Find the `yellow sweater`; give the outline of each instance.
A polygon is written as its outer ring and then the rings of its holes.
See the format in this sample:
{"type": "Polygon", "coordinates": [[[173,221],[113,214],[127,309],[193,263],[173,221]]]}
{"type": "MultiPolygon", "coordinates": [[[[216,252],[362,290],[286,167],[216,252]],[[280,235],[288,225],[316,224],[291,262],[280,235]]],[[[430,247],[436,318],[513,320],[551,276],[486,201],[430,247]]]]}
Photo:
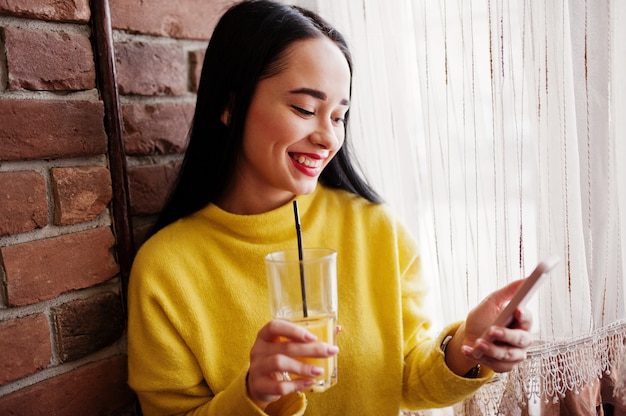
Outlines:
{"type": "Polygon", "coordinates": [[[426,286],[419,273],[420,265],[416,244],[384,205],[373,204],[346,192],[320,187],[311,195],[298,197],[304,246],[333,248],[338,251],[338,320],[343,329],[338,338],[338,383],[325,393],[294,394],[282,398],[263,412],[247,398],[245,380],[251,347],[260,328],[271,319],[263,258],[268,252],[296,247],[296,240],[292,203],[260,215],[245,216],[228,213],[212,205],[163,229],[141,247],[134,263],[130,280],[128,342],[129,384],[137,392],[145,416],[170,414],[211,415],[397,415],[400,409],[441,407],[457,402],[481,386],[488,378],[468,379],[457,376],[446,367],[440,347],[442,337],[456,330],[456,325],[447,328],[434,340],[427,337],[428,321],[421,310],[426,286]]]}

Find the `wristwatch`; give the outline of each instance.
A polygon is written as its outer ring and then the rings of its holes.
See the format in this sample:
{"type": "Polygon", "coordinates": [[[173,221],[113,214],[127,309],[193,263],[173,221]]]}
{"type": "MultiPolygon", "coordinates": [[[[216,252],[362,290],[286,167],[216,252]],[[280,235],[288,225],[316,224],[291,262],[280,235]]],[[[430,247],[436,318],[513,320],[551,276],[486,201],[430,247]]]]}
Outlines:
{"type": "MultiPolygon", "coordinates": [[[[466,378],[478,378],[479,373],[481,368],[480,364],[477,364],[477,365],[469,370],[463,377],[466,378]]],[[[452,338],[452,335],[447,335],[443,340],[441,344],[441,349],[444,353],[444,356],[448,345],[448,344],[452,338]]]]}

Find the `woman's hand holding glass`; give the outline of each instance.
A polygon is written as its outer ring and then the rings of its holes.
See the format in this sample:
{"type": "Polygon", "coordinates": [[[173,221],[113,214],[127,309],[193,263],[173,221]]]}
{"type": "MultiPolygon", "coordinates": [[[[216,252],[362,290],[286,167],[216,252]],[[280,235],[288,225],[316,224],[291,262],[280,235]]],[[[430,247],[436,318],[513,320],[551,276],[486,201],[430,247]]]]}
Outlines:
{"type": "Polygon", "coordinates": [[[250,366],[247,381],[248,394],[253,402],[263,409],[270,403],[277,400],[282,396],[291,393],[308,389],[314,384],[315,380],[324,370],[319,367],[299,361],[296,357],[326,358],[336,355],[338,351],[337,347],[329,344],[318,342],[314,335],[300,326],[282,319],[275,319],[266,324],[258,333],[250,354],[250,366]],[[292,378],[287,374],[294,374],[302,377],[292,378]]]}

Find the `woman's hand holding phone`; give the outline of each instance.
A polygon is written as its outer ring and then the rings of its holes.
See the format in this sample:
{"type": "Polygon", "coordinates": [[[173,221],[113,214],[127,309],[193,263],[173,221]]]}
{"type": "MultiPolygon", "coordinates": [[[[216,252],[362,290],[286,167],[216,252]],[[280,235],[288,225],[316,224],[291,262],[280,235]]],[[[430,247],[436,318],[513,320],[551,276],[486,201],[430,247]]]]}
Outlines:
{"type": "MultiPolygon", "coordinates": [[[[511,299],[497,316],[493,322],[487,327],[480,337],[485,341],[490,342],[494,341],[492,334],[492,327],[501,327],[510,328],[515,319],[515,314],[518,309],[523,308],[538,288],[548,274],[558,263],[560,259],[556,256],[552,256],[545,259],[538,264],[531,274],[527,277],[511,299]]],[[[472,352],[473,359],[480,359],[483,355],[479,349],[474,348],[472,352]]]]}

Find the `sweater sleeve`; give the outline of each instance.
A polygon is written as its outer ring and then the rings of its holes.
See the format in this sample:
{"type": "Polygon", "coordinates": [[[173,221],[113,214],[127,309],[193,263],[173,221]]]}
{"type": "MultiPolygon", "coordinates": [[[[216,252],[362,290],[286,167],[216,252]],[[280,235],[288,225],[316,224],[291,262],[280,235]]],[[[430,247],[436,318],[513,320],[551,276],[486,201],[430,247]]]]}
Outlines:
{"type": "Polygon", "coordinates": [[[129,385],[136,392],[144,415],[214,415],[261,416],[265,415],[292,416],[302,415],[306,407],[306,397],[302,394],[288,395],[273,403],[264,412],[251,401],[247,393],[246,382],[247,368],[243,368],[240,374],[228,384],[225,389],[215,394],[211,391],[196,357],[177,329],[175,322],[185,317],[178,317],[176,309],[169,301],[168,295],[172,295],[172,291],[159,274],[164,268],[154,259],[159,257],[140,253],[134,263],[129,286],[128,357],[129,385]]]}
{"type": "Polygon", "coordinates": [[[205,388],[199,387],[167,393],[155,391],[136,391],[141,404],[143,415],[156,415],[175,414],[189,416],[231,415],[262,416],[303,416],[306,405],[306,400],[304,394],[294,394],[284,397],[268,406],[265,412],[259,408],[251,401],[246,393],[246,372],[242,372],[240,376],[234,380],[228,388],[214,396],[206,393],[205,388]],[[177,408],[197,405],[193,408],[180,412],[174,411],[177,408]]]}
{"type": "Polygon", "coordinates": [[[493,374],[492,370],[481,372],[481,377],[473,379],[465,378],[457,375],[448,368],[445,362],[445,356],[440,347],[441,343],[446,336],[455,332],[461,323],[457,323],[448,327],[433,340],[425,337],[416,346],[405,358],[405,366],[403,382],[404,390],[403,394],[404,404],[407,408],[437,408],[449,406],[468,397],[489,380],[493,374]]]}
{"type": "Polygon", "coordinates": [[[399,233],[399,257],[401,264],[402,305],[405,360],[403,376],[403,406],[409,409],[439,408],[449,406],[469,396],[489,379],[493,373],[487,372],[476,379],[469,379],[457,375],[448,368],[445,362],[445,356],[440,346],[446,335],[455,333],[461,323],[453,324],[444,329],[435,339],[431,338],[428,332],[430,322],[424,310],[424,301],[427,289],[420,272],[420,261],[417,246],[413,239],[400,226],[399,233]]]}

